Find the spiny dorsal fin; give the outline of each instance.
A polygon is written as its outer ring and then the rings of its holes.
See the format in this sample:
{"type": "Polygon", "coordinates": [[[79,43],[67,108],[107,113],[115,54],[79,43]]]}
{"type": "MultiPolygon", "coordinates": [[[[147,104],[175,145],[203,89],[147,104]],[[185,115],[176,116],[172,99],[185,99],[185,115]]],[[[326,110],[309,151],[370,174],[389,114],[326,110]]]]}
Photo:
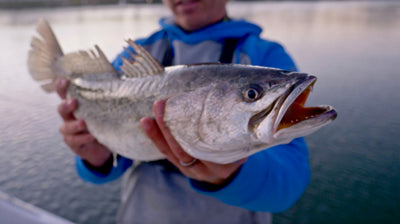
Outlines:
{"type": "Polygon", "coordinates": [[[144,49],[143,47],[136,44],[130,39],[127,42],[133,49],[136,52],[134,53],[127,49],[125,49],[130,55],[131,59],[122,58],[123,62],[121,69],[123,76],[129,78],[133,78],[142,77],[150,75],[161,74],[164,70],[162,66],[151,56],[149,52],[144,49]]]}
{"type": "Polygon", "coordinates": [[[116,74],[117,72],[110,63],[101,49],[96,45],[95,46],[96,52],[92,50],[86,51],[80,51],[67,54],[56,62],[60,69],[65,72],[65,76],[77,75],[92,74],[116,74]]]}

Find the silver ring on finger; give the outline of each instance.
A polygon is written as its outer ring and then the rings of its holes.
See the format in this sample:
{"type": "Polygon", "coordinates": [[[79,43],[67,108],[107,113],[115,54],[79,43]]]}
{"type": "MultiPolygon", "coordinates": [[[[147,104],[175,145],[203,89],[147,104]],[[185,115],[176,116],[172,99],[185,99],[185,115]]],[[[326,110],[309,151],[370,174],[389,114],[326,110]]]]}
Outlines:
{"type": "Polygon", "coordinates": [[[195,157],[192,161],[188,162],[187,163],[180,160],[179,161],[180,164],[184,167],[189,167],[194,165],[197,161],[197,160],[195,157]]]}

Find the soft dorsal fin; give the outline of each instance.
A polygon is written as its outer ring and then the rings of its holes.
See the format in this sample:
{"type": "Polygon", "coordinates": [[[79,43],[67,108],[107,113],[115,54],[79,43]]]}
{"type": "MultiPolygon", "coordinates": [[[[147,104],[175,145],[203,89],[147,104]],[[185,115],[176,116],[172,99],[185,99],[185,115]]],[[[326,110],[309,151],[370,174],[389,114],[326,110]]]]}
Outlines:
{"type": "Polygon", "coordinates": [[[75,75],[94,74],[116,74],[117,72],[110,63],[101,49],[96,45],[95,46],[96,52],[92,50],[88,51],[80,51],[67,54],[62,57],[57,61],[57,65],[65,72],[65,76],[75,75]]]}
{"type": "Polygon", "coordinates": [[[143,47],[136,44],[130,39],[127,42],[133,49],[136,52],[134,53],[127,49],[125,49],[130,55],[131,59],[122,58],[123,62],[121,69],[124,77],[131,78],[143,77],[145,76],[159,74],[164,71],[163,67],[156,61],[156,59],[151,56],[149,52],[144,49],[143,47]]]}

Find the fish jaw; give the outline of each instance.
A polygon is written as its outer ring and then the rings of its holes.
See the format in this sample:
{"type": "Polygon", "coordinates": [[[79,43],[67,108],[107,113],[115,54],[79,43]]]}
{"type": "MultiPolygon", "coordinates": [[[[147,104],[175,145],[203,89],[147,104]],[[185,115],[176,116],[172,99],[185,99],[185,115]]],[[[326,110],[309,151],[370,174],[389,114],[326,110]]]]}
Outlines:
{"type": "Polygon", "coordinates": [[[325,105],[310,107],[305,107],[305,104],[310,93],[317,79],[315,76],[307,76],[301,79],[288,89],[287,94],[283,95],[276,106],[278,112],[271,131],[275,134],[271,136],[276,145],[277,143],[281,144],[290,142],[294,138],[306,136],[314,132],[333,121],[337,117],[337,113],[333,107],[325,105]]]}
{"type": "Polygon", "coordinates": [[[332,106],[325,105],[321,105],[315,108],[321,113],[316,114],[311,117],[305,119],[288,127],[280,129],[272,136],[276,139],[281,139],[281,141],[288,142],[295,138],[309,135],[313,133],[322,127],[328,124],[334,120],[337,116],[337,112],[335,110],[332,106]]]}
{"type": "Polygon", "coordinates": [[[276,141],[273,137],[276,131],[276,122],[280,117],[280,111],[281,107],[284,103],[286,98],[296,85],[301,80],[305,79],[308,75],[306,74],[293,72],[288,74],[285,81],[271,89],[266,93],[264,97],[257,102],[261,106],[257,106],[258,110],[253,115],[249,121],[248,126],[249,132],[253,133],[252,134],[252,141],[260,145],[260,149],[270,147],[276,145],[276,141]]]}

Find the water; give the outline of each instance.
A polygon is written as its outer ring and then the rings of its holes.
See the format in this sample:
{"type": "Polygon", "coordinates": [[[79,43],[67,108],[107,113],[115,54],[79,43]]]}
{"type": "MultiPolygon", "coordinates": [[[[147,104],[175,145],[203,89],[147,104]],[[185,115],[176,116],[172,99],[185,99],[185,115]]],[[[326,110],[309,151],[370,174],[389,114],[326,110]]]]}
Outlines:
{"type": "MultiPolygon", "coordinates": [[[[400,74],[398,67],[400,60],[400,4],[395,2],[321,3],[230,3],[230,13],[232,17],[244,17],[264,27],[263,37],[280,41],[293,56],[302,71],[316,74],[319,79],[309,100],[309,105],[326,104],[334,105],[339,113],[338,120],[307,138],[310,149],[310,161],[312,168],[312,180],[303,197],[288,211],[275,215],[274,223],[400,223],[400,102],[399,98],[400,74]]],[[[61,122],[56,113],[56,108],[59,100],[55,95],[45,95],[27,75],[26,60],[30,37],[34,34],[34,24],[39,17],[44,16],[50,20],[65,51],[86,49],[98,43],[110,58],[120,51],[125,39],[146,36],[157,28],[157,15],[169,15],[162,6],[134,6],[125,7],[69,8],[65,9],[0,11],[0,32],[2,37],[0,43],[0,189],[31,203],[78,223],[112,224],[118,207],[120,180],[104,186],[94,186],[79,179],[75,171],[72,153],[65,147],[58,132],[61,122]]]]}

